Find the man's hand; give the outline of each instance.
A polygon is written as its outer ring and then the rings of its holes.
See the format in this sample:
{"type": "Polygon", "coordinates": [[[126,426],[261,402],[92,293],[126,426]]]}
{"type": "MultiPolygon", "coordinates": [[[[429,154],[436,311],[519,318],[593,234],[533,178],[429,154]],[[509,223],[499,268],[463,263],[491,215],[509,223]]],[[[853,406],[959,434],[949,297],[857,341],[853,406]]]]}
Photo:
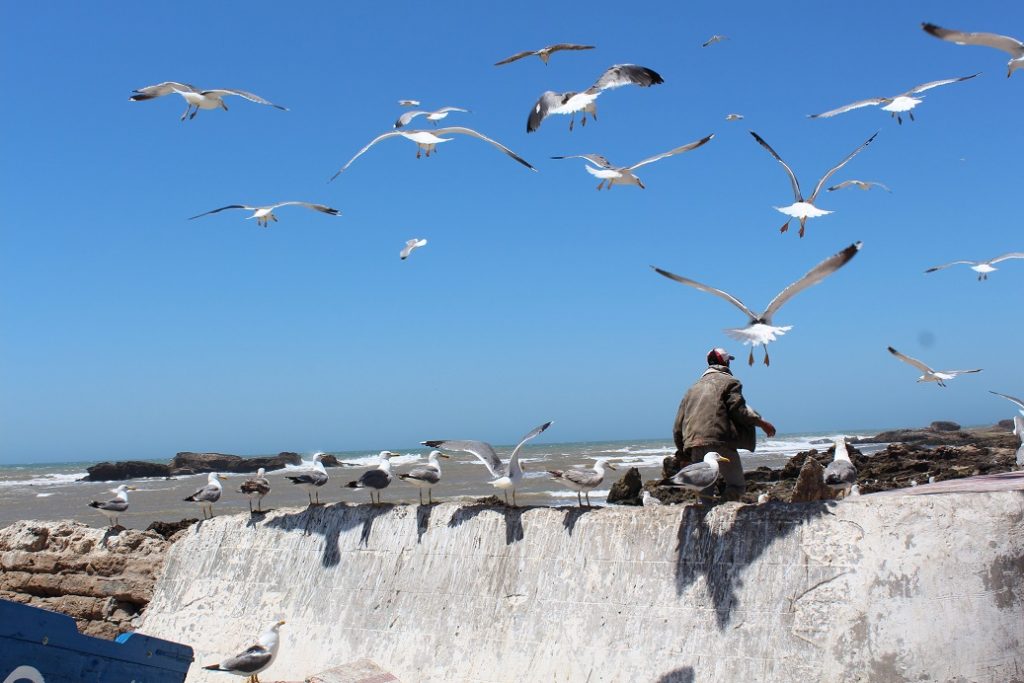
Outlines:
{"type": "Polygon", "coordinates": [[[773,424],[764,420],[761,420],[758,425],[765,433],[769,438],[774,437],[776,433],[776,429],[773,424]]]}

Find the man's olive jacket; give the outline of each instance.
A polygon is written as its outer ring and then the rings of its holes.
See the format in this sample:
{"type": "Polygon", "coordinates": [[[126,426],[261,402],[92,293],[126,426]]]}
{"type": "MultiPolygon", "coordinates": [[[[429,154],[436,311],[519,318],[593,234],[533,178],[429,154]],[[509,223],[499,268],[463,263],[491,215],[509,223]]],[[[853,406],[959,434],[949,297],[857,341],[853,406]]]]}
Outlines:
{"type": "Polygon", "coordinates": [[[679,454],[685,453],[686,449],[698,447],[727,447],[754,451],[756,444],[755,427],[762,417],[748,406],[742,394],[742,384],[731,373],[728,367],[720,365],[711,365],[688,391],[680,403],[673,430],[673,438],[679,454]]]}

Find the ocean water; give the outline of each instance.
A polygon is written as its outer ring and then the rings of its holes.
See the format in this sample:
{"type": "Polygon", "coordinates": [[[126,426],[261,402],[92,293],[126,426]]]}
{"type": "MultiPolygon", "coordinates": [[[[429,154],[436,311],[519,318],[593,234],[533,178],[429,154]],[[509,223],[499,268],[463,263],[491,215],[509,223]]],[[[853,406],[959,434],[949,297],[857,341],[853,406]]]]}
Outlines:
{"type": "MultiPolygon", "coordinates": [[[[108,500],[117,482],[81,482],[93,461],[0,466],[0,528],[21,519],[55,520],[72,519],[99,526],[107,524],[105,518],[87,505],[91,500],[108,500]]],[[[576,494],[559,485],[547,474],[547,470],[591,465],[596,457],[607,457],[620,470],[610,473],[603,485],[589,496],[596,505],[605,499],[610,485],[629,467],[638,467],[644,480],[659,477],[663,458],[674,453],[674,446],[667,440],[631,440],[623,441],[540,444],[526,446],[520,454],[526,477],[516,496],[519,505],[563,505],[575,502],[576,494]]],[[[129,510],[119,521],[128,528],[144,528],[154,520],[173,521],[201,515],[196,505],[181,500],[206,483],[207,474],[164,478],[146,478],[128,481],[139,490],[129,492],[129,510]]],[[[433,492],[434,500],[504,494],[489,485],[490,476],[485,466],[470,454],[452,453],[452,459],[442,461],[443,479],[433,492]]],[[[838,433],[787,434],[759,441],[756,453],[742,453],[745,470],[762,466],[781,467],[789,457],[811,448],[827,449],[838,433]]],[[[356,504],[369,502],[368,492],[343,487],[379,461],[377,452],[362,451],[333,453],[348,466],[328,469],[330,480],[320,491],[320,501],[327,504],[342,503],[356,504]]],[[[264,507],[295,506],[308,504],[307,494],[284,477],[306,468],[305,464],[267,473],[273,490],[263,501],[264,507]]],[[[248,511],[248,500],[236,490],[249,475],[233,475],[223,480],[225,491],[214,510],[220,514],[248,511]]],[[[414,503],[418,501],[418,489],[397,479],[383,493],[383,502],[414,503]]],[[[408,450],[391,460],[394,471],[399,474],[425,459],[429,449],[408,450]]],[[[507,459],[511,446],[497,448],[499,455],[507,459]]],[[[866,435],[860,432],[844,434],[851,437],[866,435]]],[[[312,452],[303,456],[311,464],[312,452]]]]}

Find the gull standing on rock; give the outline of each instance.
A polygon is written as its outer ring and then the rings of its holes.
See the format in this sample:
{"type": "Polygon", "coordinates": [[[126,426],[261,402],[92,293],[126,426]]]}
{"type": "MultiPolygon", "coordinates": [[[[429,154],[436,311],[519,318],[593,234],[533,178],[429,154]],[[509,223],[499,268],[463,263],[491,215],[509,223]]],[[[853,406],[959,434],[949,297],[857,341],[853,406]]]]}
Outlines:
{"type": "Polygon", "coordinates": [[[109,491],[115,494],[115,498],[105,502],[93,501],[88,504],[90,507],[95,508],[105,516],[107,517],[112,528],[119,525],[119,514],[126,512],[128,508],[128,500],[127,491],[132,490],[137,490],[136,487],[123,484],[109,491]]]}
{"type": "Polygon", "coordinates": [[[275,104],[256,95],[245,91],[229,89],[200,90],[191,85],[177,82],[164,82],[159,84],[138,89],[133,91],[130,101],[143,101],[157,98],[174,93],[180,94],[187,103],[187,108],[179,120],[193,119],[200,109],[209,110],[220,108],[227,112],[228,108],[222,98],[229,95],[239,96],[255,103],[271,106],[284,111],[289,111],[286,107],[275,104]]]}
{"type": "Polygon", "coordinates": [[[415,249],[420,248],[427,245],[427,240],[425,239],[414,238],[407,241],[400,253],[400,260],[406,260],[415,249]]]}
{"type": "Polygon", "coordinates": [[[528,118],[527,133],[536,131],[549,114],[570,114],[569,131],[573,129],[575,112],[583,111],[581,125],[585,125],[588,112],[596,121],[596,106],[594,102],[603,91],[631,84],[646,87],[663,83],[663,78],[656,72],[646,67],[629,64],[613,65],[606,70],[595,83],[583,92],[572,92],[558,93],[551,91],[544,92],[534,106],[528,118]]]}
{"type": "Polygon", "coordinates": [[[204,519],[213,517],[213,504],[217,502],[220,498],[222,493],[223,487],[218,476],[229,477],[226,475],[219,475],[215,472],[208,473],[208,481],[207,485],[199,489],[189,496],[182,500],[197,503],[203,511],[204,519]]]}
{"type": "Polygon", "coordinates": [[[229,209],[242,209],[255,212],[245,220],[256,219],[257,224],[261,227],[267,227],[270,221],[279,222],[273,211],[278,208],[285,206],[301,206],[334,216],[342,215],[340,211],[324,205],[297,201],[289,201],[267,206],[229,205],[193,216],[188,219],[192,220],[229,209]]]}
{"type": "Polygon", "coordinates": [[[922,371],[924,374],[918,378],[917,382],[935,382],[941,387],[946,387],[945,382],[963,374],[976,373],[981,372],[983,369],[959,370],[934,370],[922,362],[898,352],[895,348],[889,346],[888,351],[900,360],[922,371]]]}
{"type": "Polygon", "coordinates": [[[401,454],[388,451],[379,452],[380,462],[377,468],[367,471],[357,480],[345,485],[350,488],[368,488],[371,499],[371,504],[380,504],[381,491],[389,486],[393,479],[391,468],[390,458],[401,454]],[[377,494],[375,501],[374,494],[375,490],[377,494]]]}
{"type": "Polygon", "coordinates": [[[975,78],[979,73],[973,75],[934,81],[919,85],[903,93],[890,97],[871,98],[858,101],[818,114],[811,114],[807,118],[829,118],[855,109],[883,104],[881,109],[890,113],[901,126],[902,122],[901,114],[907,113],[910,119],[914,121],[913,109],[924,100],[913,96],[930,89],[941,86],[960,82],[975,78]]]}
{"type": "Polygon", "coordinates": [[[302,474],[286,476],[286,479],[306,490],[309,498],[309,506],[320,505],[318,490],[327,483],[329,478],[322,461],[324,453],[320,452],[314,454],[312,466],[310,471],[302,474]],[[316,497],[316,502],[314,503],[313,493],[316,497]]]}
{"type": "Polygon", "coordinates": [[[495,63],[494,66],[498,66],[506,64],[531,56],[538,56],[546,66],[551,54],[558,51],[564,51],[569,50],[574,51],[595,49],[595,46],[564,43],[547,46],[538,50],[529,50],[517,53],[500,61],[495,63]]]}
{"type": "Polygon", "coordinates": [[[922,23],[922,29],[928,33],[938,38],[961,45],[975,45],[993,48],[1003,51],[1011,55],[1011,58],[1007,64],[1008,68],[1007,78],[1011,77],[1014,71],[1024,67],[1024,42],[1012,37],[992,33],[976,32],[972,33],[946,29],[930,23],[922,23]]]}
{"type": "Polygon", "coordinates": [[[771,154],[784,168],[790,179],[796,202],[786,207],[773,207],[790,218],[780,227],[780,232],[787,232],[791,219],[796,217],[800,222],[799,237],[804,237],[806,219],[818,217],[832,213],[832,211],[822,210],[815,206],[814,202],[827,180],[837,171],[843,167],[855,156],[868,146],[877,136],[877,132],[838,164],[830,169],[822,176],[811,195],[808,199],[804,199],[797,179],[792,170],[770,146],[754,131],[749,131],[755,140],[771,154]]]}
{"type": "Polygon", "coordinates": [[[864,191],[868,191],[873,187],[878,187],[890,193],[892,192],[890,188],[880,182],[855,180],[851,179],[852,180],[846,180],[828,188],[827,191],[830,192],[841,190],[851,186],[854,186],[864,191]]]}
{"type": "Polygon", "coordinates": [[[508,491],[512,490],[512,505],[516,506],[515,492],[523,477],[523,470],[519,462],[519,454],[520,450],[526,442],[536,437],[547,429],[553,423],[549,421],[534,429],[522,438],[514,449],[507,465],[502,462],[492,446],[488,443],[480,441],[462,440],[434,440],[420,442],[425,446],[452,451],[469,452],[482,461],[495,479],[490,482],[492,486],[504,490],[506,503],[508,503],[508,491]]]}
{"type": "Polygon", "coordinates": [[[825,468],[823,475],[824,484],[845,498],[857,479],[857,472],[849,456],[845,438],[841,436],[835,440],[834,460],[825,468]]]}
{"type": "Polygon", "coordinates": [[[259,683],[258,674],[271,666],[277,655],[280,643],[278,629],[287,622],[281,620],[269,626],[261,635],[257,643],[242,652],[219,663],[203,667],[206,670],[219,671],[247,677],[247,683],[259,683]]]}
{"type": "Polygon", "coordinates": [[[581,468],[574,468],[566,470],[549,470],[548,472],[556,481],[577,492],[579,507],[583,507],[581,496],[581,492],[586,493],[587,507],[592,507],[589,497],[589,492],[597,488],[604,480],[606,467],[611,470],[618,469],[610,463],[608,458],[597,458],[591,469],[581,468]]]}
{"type": "Polygon", "coordinates": [[[568,159],[581,158],[601,168],[593,168],[589,164],[585,166],[587,172],[601,180],[596,189],[601,190],[606,183],[609,191],[613,185],[635,185],[641,189],[645,189],[643,182],[633,174],[633,171],[643,166],[671,156],[687,152],[702,146],[711,140],[715,136],[712,134],[704,138],[648,158],[628,167],[615,167],[603,156],[596,154],[590,154],[559,156],[552,157],[552,159],[568,159]]]}
{"type": "Polygon", "coordinates": [[[651,506],[659,506],[663,505],[662,501],[655,497],[653,495],[648,489],[644,489],[642,493],[642,499],[641,497],[642,506],[646,507],[651,506]]]}
{"type": "Polygon", "coordinates": [[[772,324],[773,315],[791,298],[798,293],[818,283],[850,261],[861,249],[863,243],[859,241],[821,262],[797,281],[788,286],[773,299],[763,313],[757,314],[735,297],[723,291],[655,267],[651,266],[657,273],[675,281],[718,296],[731,303],[750,317],[747,327],[724,330],[729,336],[751,346],[748,364],[753,365],[753,346],[760,344],[764,350],[764,365],[770,364],[766,345],[791,330],[793,326],[776,326],[772,324]]]}
{"type": "Polygon", "coordinates": [[[716,452],[709,452],[704,457],[702,462],[694,463],[685,467],[671,477],[658,482],[658,486],[681,488],[698,492],[698,503],[703,505],[703,498],[710,495],[710,489],[718,479],[720,471],[719,462],[729,462],[728,458],[722,456],[716,452]]]}
{"type": "Polygon", "coordinates": [[[1011,252],[986,261],[981,261],[959,260],[926,269],[925,273],[929,273],[944,269],[954,265],[962,264],[969,265],[972,270],[978,273],[978,281],[988,280],[988,274],[997,270],[993,264],[1006,260],[1024,258],[1024,252],[1011,252]]]}
{"type": "Polygon", "coordinates": [[[422,489],[426,488],[428,492],[428,504],[432,504],[432,487],[440,482],[442,474],[438,458],[447,458],[451,457],[437,450],[432,450],[429,455],[427,464],[415,467],[408,472],[399,474],[400,479],[416,486],[419,490],[419,501],[422,506],[422,489]]]}
{"type": "Polygon", "coordinates": [[[469,110],[457,107],[447,106],[434,111],[428,111],[416,110],[403,113],[396,121],[394,125],[395,130],[401,128],[407,125],[418,116],[425,115],[428,121],[434,122],[446,118],[450,112],[456,112],[469,113],[469,110]]]}
{"type": "Polygon", "coordinates": [[[261,504],[262,500],[271,490],[269,481],[265,476],[265,468],[259,468],[255,477],[248,479],[240,485],[239,492],[247,496],[249,500],[250,513],[253,513],[252,504],[252,499],[257,498],[257,512],[261,511],[261,504]]]}

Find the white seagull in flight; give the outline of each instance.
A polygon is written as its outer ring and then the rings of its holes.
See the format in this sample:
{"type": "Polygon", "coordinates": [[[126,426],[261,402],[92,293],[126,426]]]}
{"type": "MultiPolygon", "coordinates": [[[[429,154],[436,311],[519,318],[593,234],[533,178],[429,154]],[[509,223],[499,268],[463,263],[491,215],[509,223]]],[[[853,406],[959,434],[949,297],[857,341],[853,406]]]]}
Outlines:
{"type": "Polygon", "coordinates": [[[399,106],[420,106],[420,100],[408,99],[402,99],[398,101],[399,106]]]}
{"type": "Polygon", "coordinates": [[[890,193],[892,192],[890,188],[880,182],[870,181],[865,181],[852,179],[850,180],[846,180],[828,188],[827,191],[831,192],[844,189],[851,186],[854,186],[862,190],[867,191],[874,187],[878,187],[890,193]]]}
{"type": "Polygon", "coordinates": [[[507,64],[530,56],[538,56],[545,65],[547,64],[551,54],[558,51],[570,50],[574,51],[595,49],[595,46],[564,43],[551,45],[534,51],[529,50],[517,53],[494,64],[496,66],[507,64]]]}
{"type": "Polygon", "coordinates": [[[446,118],[450,112],[455,112],[470,113],[467,109],[451,106],[446,106],[434,111],[430,111],[416,110],[403,113],[396,121],[394,125],[395,129],[401,128],[407,125],[418,116],[425,115],[428,121],[434,122],[446,118]]]}
{"type": "Polygon", "coordinates": [[[267,227],[270,221],[279,222],[273,211],[278,208],[285,206],[301,206],[334,216],[342,215],[340,211],[324,205],[295,201],[289,201],[267,206],[229,205],[190,217],[189,220],[231,209],[240,209],[249,210],[255,212],[250,216],[246,217],[246,220],[255,218],[258,225],[262,227],[267,227]]]}
{"type": "Polygon", "coordinates": [[[406,260],[415,249],[420,248],[427,245],[427,239],[422,239],[414,238],[407,241],[400,253],[401,260],[406,260]]]}
{"type": "Polygon", "coordinates": [[[796,282],[788,286],[773,299],[763,313],[757,314],[735,297],[723,291],[695,281],[652,266],[655,271],[668,278],[720,297],[737,307],[749,317],[748,326],[741,328],[725,329],[726,334],[735,339],[751,346],[748,363],[752,365],[754,361],[753,346],[760,344],[764,350],[764,365],[770,365],[767,345],[790,330],[793,326],[776,326],[772,324],[773,315],[793,296],[813,285],[817,284],[851,260],[861,249],[863,243],[858,241],[826,259],[817,265],[796,282]]]}
{"type": "Polygon", "coordinates": [[[286,107],[280,106],[249,92],[231,89],[221,89],[201,90],[191,85],[177,82],[165,82],[135,90],[129,101],[143,101],[153,99],[174,93],[181,95],[187,103],[187,108],[180,118],[181,121],[194,118],[200,109],[209,110],[220,108],[228,111],[227,107],[223,100],[224,96],[235,95],[256,103],[271,106],[284,111],[289,111],[286,107]]]}
{"type": "Polygon", "coordinates": [[[552,157],[552,159],[565,159],[582,158],[600,168],[595,168],[590,165],[585,166],[587,172],[601,180],[596,189],[601,190],[606,183],[609,191],[613,185],[634,185],[645,190],[643,182],[633,174],[633,171],[643,166],[671,156],[690,151],[704,145],[715,136],[709,135],[702,139],[687,144],[666,152],[650,157],[628,167],[615,167],[603,156],[596,154],[590,154],[559,156],[552,157]]]}
{"type": "Polygon", "coordinates": [[[727,40],[728,40],[728,37],[720,34],[715,34],[702,44],[702,48],[705,48],[713,44],[727,40]]]}
{"type": "Polygon", "coordinates": [[[981,369],[961,370],[934,370],[922,362],[899,352],[889,345],[888,351],[900,360],[922,371],[924,374],[918,378],[917,382],[935,382],[941,387],[946,387],[945,382],[963,374],[976,373],[981,372],[981,369]]]}
{"type": "Polygon", "coordinates": [[[1016,69],[1024,68],[1024,42],[1012,37],[992,33],[976,32],[964,32],[942,28],[930,23],[922,23],[923,30],[938,38],[961,45],[975,45],[993,48],[1003,51],[1011,55],[1008,65],[1008,79],[1016,69]]]}
{"type": "Polygon", "coordinates": [[[855,156],[869,145],[877,137],[877,132],[840,162],[825,173],[818,182],[811,196],[805,200],[803,196],[797,179],[793,171],[771,147],[755,132],[749,131],[755,140],[771,154],[784,168],[790,179],[796,202],[786,207],[774,207],[780,212],[790,217],[781,227],[780,232],[787,232],[791,219],[796,217],[800,222],[799,236],[803,238],[805,230],[805,223],[808,218],[818,217],[832,213],[832,211],[822,210],[814,205],[814,201],[829,178],[836,172],[843,167],[855,156]]]}
{"type": "Polygon", "coordinates": [[[901,126],[902,122],[901,114],[907,113],[910,119],[914,121],[913,109],[924,100],[913,96],[933,88],[975,78],[979,73],[968,76],[934,81],[916,86],[905,92],[895,96],[871,98],[858,101],[818,114],[811,114],[808,118],[829,118],[856,109],[870,106],[885,105],[880,108],[890,113],[901,126]]]}
{"type": "Polygon", "coordinates": [[[332,181],[345,170],[358,158],[378,142],[393,137],[400,136],[412,141],[417,145],[417,151],[416,158],[420,158],[421,154],[429,157],[434,151],[438,144],[452,140],[454,138],[442,138],[443,135],[459,134],[468,135],[482,140],[489,143],[531,170],[536,171],[537,169],[502,144],[474,130],[463,127],[448,127],[437,129],[433,131],[423,130],[399,130],[385,133],[377,137],[356,153],[331,179],[332,181]]]}
{"type": "Polygon", "coordinates": [[[954,265],[962,264],[969,265],[973,271],[977,272],[979,281],[988,280],[988,274],[997,270],[992,264],[998,263],[1005,260],[1024,258],[1024,252],[1011,252],[986,261],[959,260],[929,268],[924,272],[929,273],[944,269],[954,265]]]}
{"type": "Polygon", "coordinates": [[[558,93],[551,91],[544,92],[534,106],[528,118],[527,133],[536,131],[548,114],[571,114],[569,130],[573,129],[575,112],[583,111],[581,124],[585,125],[588,112],[596,121],[596,106],[594,102],[603,91],[631,84],[646,87],[663,83],[663,78],[656,72],[646,67],[629,64],[613,65],[606,70],[595,83],[583,92],[572,92],[558,93]]]}

